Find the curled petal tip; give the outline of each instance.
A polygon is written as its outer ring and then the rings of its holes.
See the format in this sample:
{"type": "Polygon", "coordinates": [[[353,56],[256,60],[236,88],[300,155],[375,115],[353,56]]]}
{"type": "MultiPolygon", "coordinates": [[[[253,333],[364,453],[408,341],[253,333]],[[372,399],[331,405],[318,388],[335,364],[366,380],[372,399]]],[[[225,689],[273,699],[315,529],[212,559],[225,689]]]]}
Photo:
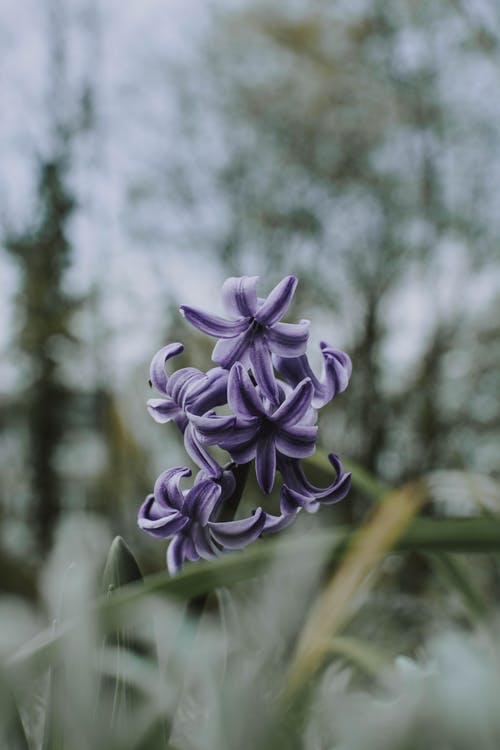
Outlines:
{"type": "Polygon", "coordinates": [[[184,348],[183,344],[179,342],[174,342],[160,349],[154,356],[151,362],[150,369],[150,377],[149,381],[152,386],[161,393],[165,395],[168,381],[168,376],[165,369],[165,365],[169,359],[183,352],[184,348]]]}

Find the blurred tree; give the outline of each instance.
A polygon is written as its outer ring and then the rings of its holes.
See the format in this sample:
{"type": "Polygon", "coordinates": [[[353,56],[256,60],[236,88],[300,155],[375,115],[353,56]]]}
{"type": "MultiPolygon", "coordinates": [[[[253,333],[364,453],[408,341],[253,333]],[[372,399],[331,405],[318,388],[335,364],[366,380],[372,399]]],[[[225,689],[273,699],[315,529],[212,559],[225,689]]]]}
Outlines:
{"type": "MultiPolygon", "coordinates": [[[[40,39],[46,64],[44,107],[33,115],[37,117],[36,170],[29,218],[20,219],[9,206],[2,207],[2,244],[18,266],[18,290],[15,302],[16,324],[12,341],[20,357],[17,361],[20,387],[0,402],[0,421],[9,450],[18,457],[18,464],[9,472],[3,470],[0,485],[0,518],[4,533],[0,555],[10,553],[14,560],[0,567],[10,571],[16,562],[16,550],[21,547],[23,559],[28,558],[34,536],[39,554],[46,554],[61,512],[87,509],[109,518],[115,533],[126,533],[135,523],[136,509],[151,484],[147,452],[123,418],[118,391],[120,387],[110,376],[109,353],[110,325],[104,321],[103,300],[109,291],[109,281],[96,264],[96,281],[79,294],[71,291],[70,275],[79,259],[81,237],[89,238],[85,228],[107,248],[107,244],[99,235],[97,212],[92,210],[100,199],[94,183],[99,178],[105,141],[99,120],[100,67],[102,60],[102,9],[98,0],[49,0],[41,9],[40,39]]],[[[33,570],[25,570],[32,587],[23,586],[28,594],[33,590],[33,570]]],[[[11,590],[13,584],[0,574],[0,585],[11,590]]],[[[10,461],[6,450],[2,457],[2,468],[10,461]]],[[[135,389],[128,378],[124,388],[135,389]]]]}
{"type": "MultiPolygon", "coordinates": [[[[343,2],[286,3],[276,7],[249,1],[235,12],[221,7],[208,48],[206,69],[212,77],[182,111],[182,120],[190,122],[188,137],[192,146],[184,183],[191,181],[191,195],[195,195],[199,170],[192,169],[197,123],[201,160],[208,141],[207,108],[221,129],[224,154],[213,184],[223,218],[219,235],[198,240],[219,256],[227,274],[260,273],[270,283],[284,273],[296,272],[301,278],[296,307],[297,314],[314,311],[323,319],[324,337],[347,348],[355,363],[350,391],[336,403],[330,441],[370,470],[394,482],[447,463],[468,466],[477,436],[446,406],[458,386],[450,355],[464,347],[464,289],[484,267],[499,274],[497,247],[500,234],[499,222],[485,217],[486,207],[494,208],[484,180],[491,152],[500,153],[499,135],[488,130],[488,112],[469,105],[463,92],[457,101],[448,92],[450,76],[472,64],[483,65],[489,55],[478,36],[476,24],[469,25],[451,2],[421,6],[409,0],[404,3],[377,3],[351,8],[343,2]],[[421,312],[420,352],[412,351],[413,367],[404,377],[395,378],[386,352],[400,324],[394,308],[406,312],[402,289],[417,296],[421,312]],[[447,302],[450,290],[459,295],[456,302],[447,302]],[[477,128],[483,128],[484,140],[478,144],[477,128]]],[[[469,387],[475,387],[472,373],[467,373],[469,387]]],[[[489,389],[483,377],[480,388],[489,389]]]]}
{"type": "Polygon", "coordinates": [[[30,448],[30,465],[34,503],[32,514],[40,551],[44,552],[49,548],[61,506],[59,472],[56,464],[58,448],[63,438],[68,419],[69,394],[61,373],[59,349],[64,340],[74,342],[74,337],[70,330],[70,323],[77,301],[64,290],[63,278],[70,261],[70,246],[67,235],[68,223],[74,208],[74,201],[65,183],[65,159],[59,158],[42,162],[39,169],[38,198],[38,215],[34,224],[23,235],[7,237],[6,247],[18,262],[21,274],[21,284],[18,296],[18,308],[21,314],[21,324],[18,335],[19,349],[26,358],[29,380],[24,403],[29,432],[30,448]]]}

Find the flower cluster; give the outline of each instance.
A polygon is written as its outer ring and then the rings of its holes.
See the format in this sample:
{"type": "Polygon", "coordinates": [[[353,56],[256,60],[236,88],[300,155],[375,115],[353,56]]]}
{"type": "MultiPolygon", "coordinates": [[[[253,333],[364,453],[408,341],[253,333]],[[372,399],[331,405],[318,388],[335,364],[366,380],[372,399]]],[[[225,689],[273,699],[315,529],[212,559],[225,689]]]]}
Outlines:
{"type": "Polygon", "coordinates": [[[205,373],[193,367],[181,368],[168,376],[166,366],[168,361],[183,351],[183,344],[175,343],[165,346],[153,358],[150,370],[150,383],[162,397],[148,400],[148,411],[158,423],[174,422],[183,434],[186,452],[199,469],[191,489],[181,489],[180,480],[191,475],[189,468],[172,468],[162,473],[140,509],[138,517],[139,526],[152,535],[171,540],[166,556],[170,573],[178,572],[185,560],[211,559],[224,550],[241,549],[260,536],[273,533],[289,525],[300,510],[315,512],[321,504],[333,504],[346,496],[350,486],[350,473],[345,473],[337,455],[329,454],[335,477],[327,488],[316,487],[307,479],[300,461],[314,453],[317,436],[317,411],[347,387],[352,367],[348,355],[321,342],[323,369],[319,379],[312,371],[306,353],[310,322],[304,319],[295,324],[281,322],[295,291],[297,280],[293,275],[283,279],[265,299],[257,296],[257,277],[228,278],[223,286],[223,300],[229,318],[216,316],[190,306],[180,306],[181,313],[197,329],[218,339],[211,358],[218,365],[205,373]],[[265,496],[272,492],[278,472],[281,477],[279,516],[258,507],[250,517],[239,520],[227,520],[227,508],[234,510],[242,491],[236,478],[238,466],[254,461],[257,483],[265,496]],[[229,454],[232,463],[223,468],[210,452],[210,446],[216,446],[229,454]],[[230,414],[217,414],[216,407],[229,406],[230,414]]]}

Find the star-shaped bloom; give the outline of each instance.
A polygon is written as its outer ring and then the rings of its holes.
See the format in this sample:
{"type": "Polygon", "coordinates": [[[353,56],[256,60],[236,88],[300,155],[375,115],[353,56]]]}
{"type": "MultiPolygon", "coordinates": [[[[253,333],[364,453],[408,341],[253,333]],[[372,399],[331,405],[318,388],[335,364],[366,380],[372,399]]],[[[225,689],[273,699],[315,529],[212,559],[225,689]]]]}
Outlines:
{"type": "Polygon", "coordinates": [[[317,409],[322,407],[338,394],[344,391],[347,387],[352,370],[352,364],[350,358],[345,352],[335,349],[322,340],[320,347],[323,360],[323,371],[319,380],[315,375],[310,366],[307,356],[304,354],[296,358],[286,358],[279,356],[272,357],[274,364],[279,373],[286,378],[290,385],[294,386],[306,377],[310,378],[314,388],[314,395],[312,401],[312,406],[317,409]]]}
{"type": "Polygon", "coordinates": [[[165,365],[170,358],[183,352],[183,344],[175,343],[162,347],[153,358],[150,368],[150,383],[163,397],[148,400],[147,407],[150,414],[159,424],[173,420],[184,435],[184,443],[187,453],[200,469],[207,471],[211,476],[218,477],[223,470],[203,446],[194,426],[188,417],[187,410],[195,414],[202,414],[216,406],[226,403],[228,372],[220,367],[213,368],[206,373],[192,367],[181,368],[169,376],[166,371],[165,365]]]}
{"type": "Polygon", "coordinates": [[[218,339],[212,355],[212,360],[225,369],[229,369],[237,360],[247,367],[251,367],[256,380],[265,396],[274,404],[278,403],[278,388],[275,380],[271,358],[271,353],[281,357],[298,357],[305,353],[309,329],[309,321],[303,320],[296,324],[279,322],[289,306],[297,284],[297,278],[291,274],[279,282],[265,299],[257,297],[256,284],[259,277],[233,277],[226,280],[222,290],[224,303],[229,319],[207,313],[197,308],[183,305],[180,309],[185,318],[194,326],[203,332],[218,339]]]}
{"type": "Polygon", "coordinates": [[[241,363],[237,362],[231,369],[228,382],[228,401],[234,416],[216,416],[213,412],[203,416],[190,416],[203,440],[208,444],[216,444],[228,452],[237,464],[247,463],[254,458],[258,484],[264,493],[269,494],[273,488],[276,469],[276,461],[279,454],[295,458],[304,458],[314,453],[318,427],[311,422],[315,419],[315,412],[310,408],[313,389],[310,379],[306,378],[286,395],[280,390],[282,402],[274,409],[253,383],[241,363]]]}
{"type": "Polygon", "coordinates": [[[188,477],[192,474],[188,468],[176,467],[163,472],[156,481],[153,493],[146,498],[139,511],[138,518],[139,527],[154,536],[171,540],[167,553],[167,566],[171,574],[178,572],[186,559],[192,561],[200,559],[213,559],[223,550],[241,549],[256,539],[263,531],[266,515],[259,507],[251,517],[235,521],[219,522],[215,520],[218,509],[223,501],[230,497],[235,488],[234,478],[230,471],[225,471],[219,480],[215,481],[204,472],[199,472],[191,489],[185,490],[180,489],[180,482],[183,477],[188,477]]]}

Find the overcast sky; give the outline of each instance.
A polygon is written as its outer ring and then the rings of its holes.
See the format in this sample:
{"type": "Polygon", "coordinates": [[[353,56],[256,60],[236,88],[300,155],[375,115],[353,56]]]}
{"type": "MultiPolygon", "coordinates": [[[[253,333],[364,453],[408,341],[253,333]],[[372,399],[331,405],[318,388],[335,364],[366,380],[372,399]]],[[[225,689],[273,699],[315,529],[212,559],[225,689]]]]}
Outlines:
{"type": "MultiPolygon", "coordinates": [[[[208,233],[224,219],[223,208],[211,194],[205,213],[179,215],[171,210],[160,187],[155,198],[155,168],[176,155],[179,122],[178,99],[173,87],[185,70],[203,79],[203,44],[211,27],[214,7],[238,3],[206,3],[198,0],[118,0],[53,0],[53,8],[61,8],[66,70],[58,103],[65,118],[76,114],[80,91],[89,77],[92,81],[97,115],[91,132],[76,141],[71,179],[80,204],[70,231],[76,253],[66,284],[77,292],[86,292],[96,281],[106,290],[103,307],[110,334],[110,354],[122,372],[149,359],[163,326],[164,305],[171,299],[218,309],[217,293],[224,272],[182,239],[187,221],[200,221],[208,233]],[[133,217],[130,212],[130,190],[147,190],[148,200],[137,201],[133,217]]],[[[37,0],[17,0],[16,4],[3,3],[0,10],[0,217],[4,229],[25,227],[32,216],[36,157],[50,152],[53,90],[48,7],[37,0]]],[[[459,43],[463,28],[458,18],[441,41],[443,52],[443,96],[452,107],[483,108],[485,120],[500,119],[500,98],[490,95],[498,90],[499,74],[496,65],[467,58],[458,76],[451,62],[447,67],[447,48],[459,43]]],[[[395,331],[387,344],[388,356],[394,363],[410,363],[423,337],[432,326],[436,310],[423,309],[419,287],[421,280],[412,269],[386,311],[395,331]]],[[[497,278],[486,271],[474,277],[474,285],[470,284],[470,268],[460,243],[449,240],[436,256],[436,272],[440,277],[435,304],[455,309],[459,289],[461,303],[473,308],[495,293],[497,278]]],[[[14,323],[12,301],[18,279],[14,264],[0,252],[0,392],[14,386],[16,370],[7,351],[14,323]]],[[[425,39],[406,29],[397,48],[401,67],[418,67],[425,56],[425,39]]],[[[206,115],[210,137],[209,159],[222,159],[220,137],[206,115]]],[[[481,206],[487,220],[499,222],[492,206],[481,206]]],[[[499,160],[493,160],[491,180],[500,174],[499,160]]],[[[398,160],[396,142],[387,157],[398,160]]],[[[461,186],[463,174],[449,184],[461,186]]],[[[200,173],[200,190],[205,188],[200,173]]]]}

